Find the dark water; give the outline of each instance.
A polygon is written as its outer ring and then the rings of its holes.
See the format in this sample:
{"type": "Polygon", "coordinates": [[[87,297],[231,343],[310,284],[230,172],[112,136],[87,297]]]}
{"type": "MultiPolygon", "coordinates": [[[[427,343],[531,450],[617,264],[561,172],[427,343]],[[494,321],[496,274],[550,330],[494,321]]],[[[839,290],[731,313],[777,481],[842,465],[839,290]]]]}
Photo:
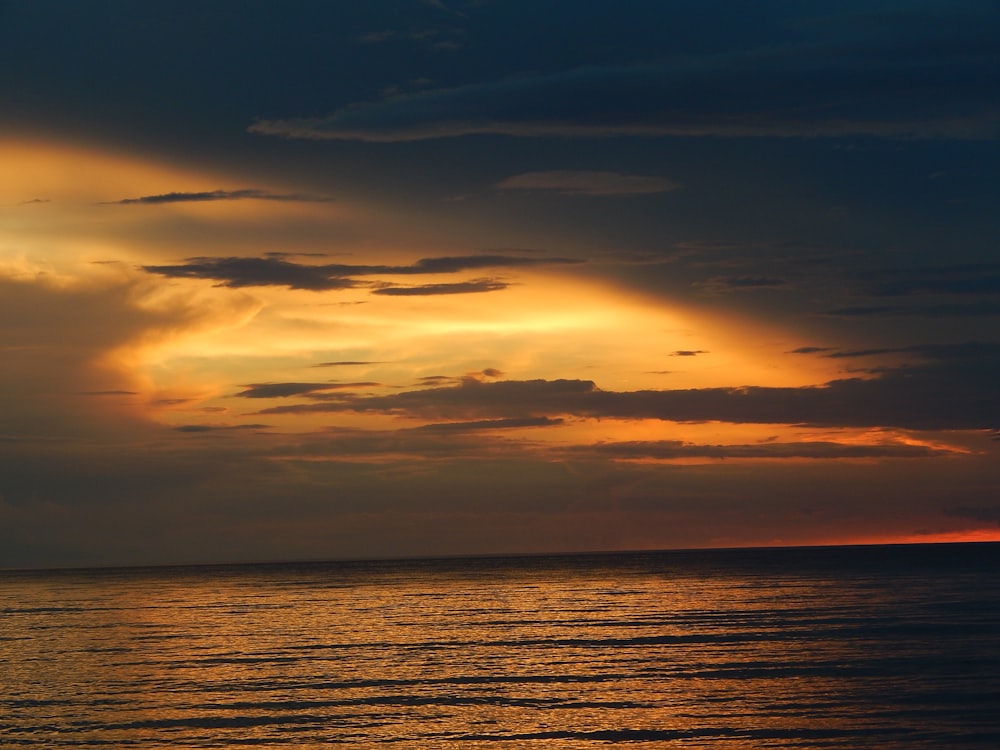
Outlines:
{"type": "Polygon", "coordinates": [[[1000,544],[691,552],[576,557],[0,573],[0,747],[270,748],[373,747],[389,744],[404,748],[991,748],[1000,745],[1000,544]]]}

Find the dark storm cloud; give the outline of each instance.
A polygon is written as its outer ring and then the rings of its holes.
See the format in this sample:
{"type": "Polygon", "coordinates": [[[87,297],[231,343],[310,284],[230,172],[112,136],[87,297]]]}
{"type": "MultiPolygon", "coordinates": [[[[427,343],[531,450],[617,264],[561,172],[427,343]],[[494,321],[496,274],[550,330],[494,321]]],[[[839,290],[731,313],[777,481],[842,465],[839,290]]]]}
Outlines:
{"type": "Polygon", "coordinates": [[[389,296],[424,296],[478,293],[505,290],[510,284],[492,279],[478,279],[473,281],[454,283],[444,283],[405,287],[399,286],[382,286],[373,290],[373,294],[389,296]]]}
{"type": "MultiPolygon", "coordinates": [[[[236,288],[255,286],[282,286],[294,289],[325,291],[371,286],[351,278],[356,276],[445,274],[488,268],[522,268],[550,264],[573,264],[582,262],[571,258],[529,258],[494,255],[423,258],[408,266],[333,264],[311,265],[287,261],[284,254],[273,254],[263,258],[243,257],[194,257],[179,265],[141,266],[147,272],[174,278],[198,278],[218,281],[220,286],[236,288]]],[[[377,286],[374,293],[399,296],[441,294],[492,291],[504,288],[505,284],[491,279],[479,279],[470,282],[409,287],[377,286]]]]}
{"type": "Polygon", "coordinates": [[[500,78],[358,103],[339,109],[329,116],[257,121],[250,128],[251,132],[301,138],[382,141],[407,141],[482,133],[527,136],[683,135],[816,137],[860,134],[891,137],[947,137],[992,139],[1000,120],[994,92],[1000,87],[1000,56],[995,41],[1000,29],[1000,18],[993,8],[967,5],[940,24],[944,8],[865,12],[845,7],[839,30],[823,28],[834,19],[813,19],[815,28],[792,41],[760,41],[760,48],[686,54],[635,64],[604,64],[500,78]]]}
{"type": "Polygon", "coordinates": [[[901,443],[891,443],[870,445],[842,443],[827,441],[781,442],[733,445],[707,445],[688,443],[680,441],[629,441],[573,447],[570,452],[620,459],[745,458],[774,458],[778,459],[797,458],[825,459],[864,458],[916,458],[949,455],[955,451],[901,443]]]}
{"type": "Polygon", "coordinates": [[[918,364],[877,371],[873,377],[834,380],[820,387],[753,387],[617,392],[600,390],[592,381],[579,380],[479,382],[468,378],[458,386],[409,391],[388,396],[351,397],[334,404],[299,405],[262,410],[260,414],[335,411],[382,412],[428,419],[487,419],[569,415],[593,418],[656,419],[675,421],[716,421],[737,423],[801,424],[860,427],[884,426],[911,429],[994,429],[1000,422],[1000,344],[983,344],[964,347],[909,347],[935,357],[918,364]]]}
{"type": "Polygon", "coordinates": [[[246,390],[233,394],[238,397],[253,398],[280,398],[305,395],[334,390],[344,390],[365,387],[374,387],[381,384],[373,382],[345,383],[321,383],[285,382],[276,383],[250,384],[243,386],[246,390]]]}
{"type": "Polygon", "coordinates": [[[198,192],[172,192],[164,194],[151,195],[106,202],[103,204],[126,205],[138,204],[149,205],[194,202],[229,201],[250,199],[272,201],[299,202],[331,202],[331,198],[298,194],[288,194],[272,193],[257,189],[242,189],[238,190],[218,190],[198,192]]]}

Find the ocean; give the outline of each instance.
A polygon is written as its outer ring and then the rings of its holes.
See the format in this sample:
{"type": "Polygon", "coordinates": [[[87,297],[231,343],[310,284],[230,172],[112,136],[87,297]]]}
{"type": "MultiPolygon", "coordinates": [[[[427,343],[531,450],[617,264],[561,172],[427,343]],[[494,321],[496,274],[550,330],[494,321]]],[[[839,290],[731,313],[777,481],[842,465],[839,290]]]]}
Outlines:
{"type": "Polygon", "coordinates": [[[467,559],[0,572],[0,748],[325,748],[330,746],[514,750],[518,748],[991,748],[1000,747],[1000,544],[970,544],[702,551],[467,559]]]}

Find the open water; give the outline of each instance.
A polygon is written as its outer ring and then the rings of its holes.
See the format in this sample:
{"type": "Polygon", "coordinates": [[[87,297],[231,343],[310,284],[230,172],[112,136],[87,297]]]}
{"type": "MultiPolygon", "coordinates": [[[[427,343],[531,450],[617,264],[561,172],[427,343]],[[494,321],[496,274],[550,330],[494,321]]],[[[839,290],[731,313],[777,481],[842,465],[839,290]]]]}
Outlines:
{"type": "Polygon", "coordinates": [[[558,557],[21,572],[0,572],[0,748],[318,748],[323,747],[506,748],[991,748],[1000,747],[1000,544],[649,553],[558,557]]]}

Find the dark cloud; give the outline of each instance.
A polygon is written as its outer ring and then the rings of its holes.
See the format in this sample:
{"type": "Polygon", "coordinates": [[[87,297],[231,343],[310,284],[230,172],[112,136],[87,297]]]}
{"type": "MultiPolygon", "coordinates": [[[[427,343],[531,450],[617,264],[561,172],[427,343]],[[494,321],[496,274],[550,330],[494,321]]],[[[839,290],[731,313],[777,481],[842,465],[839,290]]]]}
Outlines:
{"type": "Polygon", "coordinates": [[[261,424],[221,425],[191,424],[187,425],[182,425],[174,428],[177,432],[192,433],[220,432],[233,431],[239,431],[269,429],[271,425],[261,424]]]}
{"type": "Polygon", "coordinates": [[[991,506],[977,506],[973,507],[965,506],[950,508],[946,508],[945,512],[950,515],[988,523],[994,523],[1000,525],[1000,505],[995,505],[991,506]]]}
{"type": "Polygon", "coordinates": [[[373,382],[345,383],[319,383],[286,382],[278,383],[251,384],[243,386],[246,390],[233,394],[238,397],[253,398],[281,398],[294,396],[307,395],[334,390],[347,390],[364,387],[373,387],[381,384],[373,382]]]}
{"type": "Polygon", "coordinates": [[[79,392],[78,395],[89,396],[113,396],[126,395],[131,396],[138,395],[137,391],[123,390],[107,390],[105,391],[87,391],[79,392]]]}
{"type": "Polygon", "coordinates": [[[700,285],[710,291],[721,292],[765,288],[778,288],[788,285],[788,280],[777,277],[756,275],[758,276],[740,276],[716,277],[709,279],[700,285]]]}
{"type": "Polygon", "coordinates": [[[339,290],[358,287],[358,282],[329,271],[327,267],[298,264],[275,258],[226,257],[222,258],[190,258],[184,265],[150,266],[141,267],[147,272],[174,278],[197,278],[218,281],[220,286],[235,288],[258,286],[283,286],[288,288],[315,291],[339,290]]]}
{"type": "Polygon", "coordinates": [[[382,364],[381,362],[375,361],[334,361],[332,362],[326,362],[310,365],[310,367],[315,368],[339,367],[344,366],[360,366],[382,364]]]}
{"type": "Polygon", "coordinates": [[[250,199],[272,201],[303,202],[330,202],[332,198],[299,194],[289,194],[273,193],[258,189],[241,189],[237,190],[219,190],[196,192],[173,192],[104,202],[104,205],[131,205],[135,204],[150,205],[190,202],[231,201],[250,199]]]}
{"type": "Polygon", "coordinates": [[[426,296],[477,293],[505,290],[510,284],[492,279],[478,279],[473,281],[454,283],[444,283],[405,287],[401,286],[381,286],[373,290],[373,294],[389,296],[426,296]]]}
{"type": "MultiPolygon", "coordinates": [[[[355,276],[446,274],[488,268],[517,268],[548,264],[570,264],[582,261],[566,258],[529,258],[492,255],[470,256],[450,256],[421,259],[408,266],[327,264],[323,265],[308,265],[285,260],[285,254],[273,254],[263,258],[241,257],[190,257],[183,265],[142,266],[147,272],[175,278],[198,278],[218,281],[220,286],[236,288],[255,286],[284,286],[289,288],[316,291],[338,290],[372,285],[354,280],[355,276]]],[[[409,287],[376,286],[374,294],[402,296],[492,291],[504,288],[505,284],[488,278],[457,284],[446,284],[409,287]]]]}
{"type": "Polygon", "coordinates": [[[385,396],[351,397],[334,404],[299,405],[262,410],[261,414],[333,411],[383,412],[428,419],[487,419],[569,415],[592,418],[657,419],[673,421],[715,421],[737,423],[800,424],[854,427],[894,427],[919,430],[946,429],[994,429],[1000,422],[1000,344],[982,344],[951,347],[908,347],[931,359],[917,364],[878,371],[873,377],[839,379],[818,387],[751,387],[617,392],[600,390],[592,381],[578,380],[481,382],[465,378],[459,386],[424,389],[385,396]]]}
{"type": "Polygon", "coordinates": [[[672,352],[670,356],[687,357],[691,357],[709,353],[709,352],[702,350],[677,350],[672,352]]]}
{"type": "Polygon", "coordinates": [[[866,458],[919,458],[954,454],[951,450],[901,443],[865,444],[854,444],[825,441],[785,442],[769,442],[757,444],[727,445],[705,445],[674,441],[628,441],[573,447],[571,452],[604,456],[617,459],[748,458],[772,458],[777,459],[798,458],[821,459],[866,458]]]}
{"type": "Polygon", "coordinates": [[[1000,315],[1000,302],[974,302],[970,303],[949,303],[901,306],[883,305],[851,306],[829,310],[824,314],[833,317],[863,317],[870,316],[948,318],[984,317],[1000,315]]]}
{"type": "Polygon", "coordinates": [[[851,274],[870,283],[868,294],[879,297],[922,295],[1000,295],[1000,264],[990,263],[943,265],[915,268],[883,269],[851,274]]]}
{"type": "Polygon", "coordinates": [[[940,360],[969,360],[973,361],[978,359],[996,357],[998,352],[998,344],[983,342],[965,342],[956,344],[943,344],[915,345],[903,347],[891,347],[838,351],[823,355],[829,358],[852,358],[874,356],[888,354],[913,354],[925,359],[940,360]]]}
{"type": "Polygon", "coordinates": [[[934,13],[912,13],[916,34],[900,35],[899,20],[857,13],[853,26],[867,31],[721,53],[678,55],[642,64],[596,65],[504,78],[394,96],[344,107],[327,116],[258,121],[250,127],[251,132],[297,138],[381,141],[406,141],[476,134],[531,136],[691,135],[732,137],[761,136],[801,137],[863,135],[899,138],[923,137],[994,138],[1000,118],[994,95],[1000,83],[997,47],[998,20],[995,12],[966,10],[964,15],[951,17],[949,26],[935,25],[934,13]]]}
{"type": "Polygon", "coordinates": [[[460,433],[487,430],[553,426],[563,424],[564,420],[560,418],[540,417],[526,417],[524,418],[511,418],[428,424],[415,429],[421,431],[440,433],[460,433]]]}
{"type": "Polygon", "coordinates": [[[425,376],[418,378],[418,382],[424,385],[440,385],[446,383],[458,382],[460,380],[451,376],[437,375],[432,376],[425,376]]]}
{"type": "Polygon", "coordinates": [[[428,258],[420,259],[411,266],[403,266],[385,267],[381,266],[371,267],[371,273],[390,274],[427,274],[448,273],[489,268],[521,268],[541,265],[566,264],[578,264],[584,262],[579,259],[561,257],[531,258],[491,254],[483,255],[428,258]]]}
{"type": "Polygon", "coordinates": [[[825,352],[834,350],[832,347],[805,346],[792,350],[787,353],[798,354],[809,354],[825,352]]]}

